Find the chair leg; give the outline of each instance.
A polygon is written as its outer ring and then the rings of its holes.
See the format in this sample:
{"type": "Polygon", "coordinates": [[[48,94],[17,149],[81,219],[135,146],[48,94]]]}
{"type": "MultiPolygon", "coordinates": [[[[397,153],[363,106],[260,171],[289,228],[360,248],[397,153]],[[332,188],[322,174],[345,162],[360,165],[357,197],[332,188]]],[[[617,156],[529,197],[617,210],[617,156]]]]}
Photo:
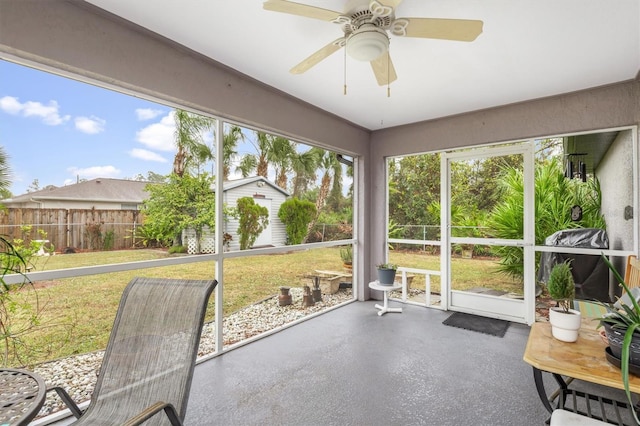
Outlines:
{"type": "Polygon", "coordinates": [[[66,390],[60,387],[56,386],[48,387],[46,392],[55,391],[61,399],[71,412],[76,418],[80,418],[83,414],[79,407],[66,391],[66,390]]]}

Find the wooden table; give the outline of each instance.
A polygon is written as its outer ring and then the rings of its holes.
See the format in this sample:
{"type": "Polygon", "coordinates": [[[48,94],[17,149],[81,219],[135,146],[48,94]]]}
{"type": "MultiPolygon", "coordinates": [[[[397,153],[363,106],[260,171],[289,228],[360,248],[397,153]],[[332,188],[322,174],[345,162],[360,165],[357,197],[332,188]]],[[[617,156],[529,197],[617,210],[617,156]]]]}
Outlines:
{"type": "MultiPolygon", "coordinates": [[[[578,340],[574,343],[568,343],[560,341],[552,337],[550,323],[536,322],[531,328],[523,359],[533,367],[535,384],[542,401],[549,412],[553,411],[552,403],[555,398],[548,398],[542,380],[542,372],[547,372],[552,374],[562,389],[567,389],[571,380],[565,380],[563,376],[624,390],[620,369],[614,366],[606,359],[605,352],[606,347],[597,331],[591,328],[580,328],[578,340]]],[[[640,393],[640,378],[631,375],[629,382],[631,392],[640,393]]]]}

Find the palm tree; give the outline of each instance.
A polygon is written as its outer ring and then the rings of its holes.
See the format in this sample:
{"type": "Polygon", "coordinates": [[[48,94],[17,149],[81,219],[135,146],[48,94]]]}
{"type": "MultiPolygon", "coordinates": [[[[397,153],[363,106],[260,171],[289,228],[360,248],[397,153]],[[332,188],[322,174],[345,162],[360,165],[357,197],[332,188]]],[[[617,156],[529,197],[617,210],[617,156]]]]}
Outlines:
{"type": "Polygon", "coordinates": [[[173,171],[177,176],[182,177],[186,172],[190,166],[198,167],[205,162],[214,158],[214,155],[210,147],[205,143],[203,133],[209,129],[214,128],[215,120],[210,118],[190,113],[180,109],[176,109],[174,115],[176,129],[174,134],[177,150],[174,158],[173,171]]]}
{"type": "Polygon", "coordinates": [[[236,170],[241,171],[243,177],[247,177],[255,171],[256,175],[268,178],[268,157],[270,150],[271,152],[274,137],[263,132],[259,131],[255,131],[256,140],[251,142],[258,154],[246,154],[242,157],[239,165],[236,170]]]}
{"type": "Polygon", "coordinates": [[[12,197],[11,196],[10,188],[11,184],[11,170],[9,164],[9,158],[5,151],[3,146],[0,146],[0,198],[4,199],[12,197]]]}
{"type": "Polygon", "coordinates": [[[247,154],[242,157],[238,166],[237,166],[235,170],[240,172],[243,178],[249,177],[256,169],[257,165],[257,160],[255,156],[251,154],[247,154]]]}
{"type": "Polygon", "coordinates": [[[300,198],[303,193],[308,190],[309,184],[316,179],[316,160],[315,156],[311,150],[309,150],[301,153],[295,152],[291,159],[291,166],[294,173],[293,184],[293,197],[300,198]]]}
{"type": "Polygon", "coordinates": [[[296,152],[296,144],[282,137],[275,137],[272,141],[271,148],[267,153],[267,158],[274,167],[276,172],[276,184],[281,188],[287,190],[288,177],[287,175],[291,170],[292,157],[296,152]]]}
{"type": "Polygon", "coordinates": [[[263,132],[258,131],[256,132],[257,140],[257,144],[256,148],[258,153],[257,161],[256,172],[258,176],[262,176],[268,179],[268,154],[272,146],[273,136],[267,134],[263,132]]]}
{"type": "Polygon", "coordinates": [[[225,129],[225,133],[223,139],[223,179],[224,181],[228,180],[231,170],[231,165],[238,154],[237,149],[238,141],[246,139],[241,127],[237,126],[231,126],[225,129]]]}
{"type": "Polygon", "coordinates": [[[316,215],[310,223],[309,222],[307,235],[305,238],[305,242],[309,237],[311,231],[315,225],[322,209],[325,205],[331,186],[332,181],[335,177],[337,172],[339,177],[341,173],[341,167],[334,152],[330,152],[320,148],[313,147],[311,150],[316,159],[316,163],[322,172],[322,178],[316,202],[316,215]],[[339,168],[340,171],[336,172],[339,168]]]}

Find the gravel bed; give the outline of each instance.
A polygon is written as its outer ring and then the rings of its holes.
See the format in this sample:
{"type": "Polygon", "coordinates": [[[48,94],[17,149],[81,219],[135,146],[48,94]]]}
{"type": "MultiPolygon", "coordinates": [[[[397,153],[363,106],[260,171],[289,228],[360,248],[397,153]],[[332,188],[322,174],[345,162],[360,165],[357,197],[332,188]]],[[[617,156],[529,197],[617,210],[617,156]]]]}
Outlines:
{"type": "MultiPolygon", "coordinates": [[[[302,307],[303,290],[299,288],[291,288],[292,304],[284,307],[279,306],[277,295],[243,309],[224,318],[223,322],[225,346],[230,345],[282,326],[309,315],[350,300],[352,296],[351,289],[341,289],[333,295],[323,294],[321,302],[316,302],[312,307],[302,307]]],[[[65,358],[37,365],[33,370],[44,378],[47,384],[64,387],[76,402],[81,403],[90,399],[94,388],[98,372],[104,355],[104,350],[65,358]]],[[[215,352],[215,324],[209,323],[204,325],[197,357],[203,357],[215,352]]],[[[40,418],[54,413],[65,408],[65,407],[54,392],[50,392],[38,416],[40,418]]]]}

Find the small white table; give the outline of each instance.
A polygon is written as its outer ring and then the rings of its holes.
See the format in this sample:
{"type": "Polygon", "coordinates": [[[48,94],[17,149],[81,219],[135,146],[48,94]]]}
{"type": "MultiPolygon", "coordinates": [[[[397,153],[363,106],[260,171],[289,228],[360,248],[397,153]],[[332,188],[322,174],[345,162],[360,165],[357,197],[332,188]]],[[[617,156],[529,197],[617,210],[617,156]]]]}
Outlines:
{"type": "Polygon", "coordinates": [[[388,296],[389,292],[394,290],[398,290],[402,288],[402,284],[398,283],[395,283],[391,285],[382,285],[376,280],[368,284],[370,288],[374,290],[378,290],[383,292],[383,305],[375,304],[375,307],[380,310],[377,315],[381,316],[388,312],[402,313],[402,308],[392,308],[388,306],[388,296]]]}

